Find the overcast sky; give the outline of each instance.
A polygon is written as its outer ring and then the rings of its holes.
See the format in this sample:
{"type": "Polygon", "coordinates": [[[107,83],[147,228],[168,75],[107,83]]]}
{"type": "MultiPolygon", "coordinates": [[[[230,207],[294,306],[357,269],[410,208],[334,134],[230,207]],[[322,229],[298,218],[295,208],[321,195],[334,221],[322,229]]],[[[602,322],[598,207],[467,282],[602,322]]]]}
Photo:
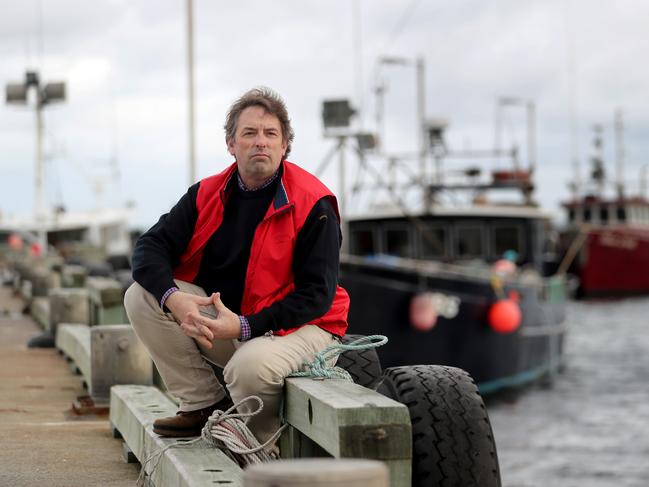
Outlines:
{"type": "MultiPolygon", "coordinates": [[[[450,121],[447,137],[451,149],[493,147],[495,98],[504,95],[533,100],[537,109],[538,199],[547,209],[559,211],[558,202],[568,196],[567,184],[571,177],[571,105],[576,118],[578,155],[584,172],[591,151],[592,125],[602,123],[609,174],[614,175],[614,110],[623,109],[626,177],[637,191],[640,166],[649,162],[649,71],[645,62],[649,55],[649,3],[643,0],[443,1],[314,0],[240,1],[194,0],[195,24],[196,110],[198,177],[203,177],[223,169],[232,161],[225,148],[222,125],[228,105],[246,89],[259,85],[269,85],[285,97],[297,135],[291,159],[314,171],[334,143],[322,136],[321,102],[329,98],[351,98],[356,107],[362,107],[364,128],[374,129],[373,88],[376,82],[377,57],[388,54],[412,59],[422,55],[426,64],[426,116],[444,116],[450,121]]],[[[136,205],[135,225],[149,226],[179,198],[188,185],[188,163],[185,4],[184,0],[1,1],[4,14],[0,20],[0,82],[22,82],[26,68],[38,68],[44,81],[66,81],[68,100],[45,111],[48,200],[74,209],[95,206],[91,181],[104,179],[106,205],[131,199],[136,205]],[[112,178],[111,159],[118,162],[118,178],[112,178]]],[[[32,110],[5,105],[0,108],[0,209],[3,214],[30,214],[33,204],[35,125],[32,110]]],[[[385,146],[390,151],[413,150],[416,140],[415,70],[410,67],[383,68],[380,75],[387,82],[385,146]]],[[[518,142],[525,151],[523,110],[508,110],[505,143],[518,142]]],[[[334,191],[339,191],[333,167],[322,176],[334,191]]]]}

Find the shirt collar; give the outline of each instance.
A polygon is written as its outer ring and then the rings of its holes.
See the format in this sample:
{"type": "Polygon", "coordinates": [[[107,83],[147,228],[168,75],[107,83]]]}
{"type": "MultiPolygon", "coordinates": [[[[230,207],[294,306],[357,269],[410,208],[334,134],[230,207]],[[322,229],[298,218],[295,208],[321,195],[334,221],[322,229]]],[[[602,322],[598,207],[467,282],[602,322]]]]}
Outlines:
{"type": "Polygon", "coordinates": [[[247,187],[241,178],[240,174],[237,171],[237,177],[238,187],[243,191],[250,192],[259,190],[267,187],[274,182],[277,178],[279,173],[279,168],[269,179],[262,184],[258,186],[251,188],[247,187]]]}

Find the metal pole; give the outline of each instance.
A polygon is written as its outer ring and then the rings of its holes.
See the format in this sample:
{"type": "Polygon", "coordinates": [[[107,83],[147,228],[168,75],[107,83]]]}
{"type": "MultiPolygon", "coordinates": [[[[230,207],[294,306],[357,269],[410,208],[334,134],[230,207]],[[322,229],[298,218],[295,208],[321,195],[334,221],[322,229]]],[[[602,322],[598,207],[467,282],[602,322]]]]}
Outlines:
{"type": "Polygon", "coordinates": [[[361,21],[360,0],[354,0],[353,6],[353,25],[352,32],[354,55],[354,68],[357,102],[359,119],[359,123],[361,130],[364,128],[364,119],[365,113],[362,86],[363,88],[363,67],[361,21]]]}
{"type": "Polygon", "coordinates": [[[343,221],[343,225],[341,225],[342,238],[341,251],[343,253],[347,253],[349,248],[348,230],[348,226],[346,222],[346,197],[345,154],[346,136],[341,136],[339,139],[339,180],[340,188],[338,198],[340,215],[343,221]]]}
{"type": "Polygon", "coordinates": [[[527,103],[528,127],[528,168],[531,174],[534,172],[536,163],[536,154],[535,131],[535,106],[533,101],[529,100],[527,103]]]}
{"type": "Polygon", "coordinates": [[[494,129],[495,133],[494,134],[494,148],[496,153],[500,153],[502,145],[501,134],[501,102],[499,98],[496,102],[495,112],[494,129]]]}
{"type": "Polygon", "coordinates": [[[47,239],[45,226],[44,195],[44,176],[43,153],[43,128],[42,105],[42,96],[40,90],[40,85],[35,86],[37,94],[36,105],[36,153],[35,188],[35,197],[34,218],[37,225],[38,238],[43,256],[47,254],[47,239]]]}
{"type": "Polygon", "coordinates": [[[340,214],[344,217],[345,215],[345,207],[346,201],[345,195],[346,189],[345,166],[345,147],[346,137],[342,135],[339,139],[339,186],[340,188],[338,197],[340,214]]]}
{"type": "Polygon", "coordinates": [[[196,180],[195,142],[195,134],[194,127],[195,123],[194,106],[194,77],[193,34],[193,0],[187,0],[186,4],[187,14],[187,53],[188,87],[188,106],[189,144],[189,185],[193,185],[196,180]]]}
{"type": "MultiPolygon", "coordinates": [[[[425,183],[426,179],[426,154],[425,125],[425,82],[424,61],[422,57],[418,57],[416,61],[417,79],[417,116],[419,152],[420,173],[422,183],[425,183]]],[[[439,183],[441,180],[441,174],[436,174],[439,183]]]]}
{"type": "Polygon", "coordinates": [[[386,84],[384,80],[379,77],[379,83],[375,89],[376,97],[376,127],[378,134],[378,143],[377,147],[379,153],[383,153],[385,149],[385,128],[384,113],[386,84]]]}

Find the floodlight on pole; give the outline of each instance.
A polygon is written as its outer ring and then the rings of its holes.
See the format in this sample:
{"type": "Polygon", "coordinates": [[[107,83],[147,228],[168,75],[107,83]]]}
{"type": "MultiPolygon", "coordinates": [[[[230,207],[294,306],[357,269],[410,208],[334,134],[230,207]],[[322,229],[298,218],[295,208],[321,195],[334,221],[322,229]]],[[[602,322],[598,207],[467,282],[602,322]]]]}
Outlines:
{"type": "Polygon", "coordinates": [[[340,99],[336,100],[327,100],[323,102],[323,109],[322,113],[323,123],[325,130],[332,128],[349,128],[352,116],[356,115],[356,110],[351,105],[348,99],[340,99]]]}
{"type": "Polygon", "coordinates": [[[47,240],[44,225],[45,214],[44,201],[43,137],[43,124],[42,111],[43,107],[51,103],[64,101],[66,97],[66,88],[64,82],[51,82],[41,86],[39,75],[34,71],[26,71],[24,83],[9,83],[6,87],[6,104],[27,105],[28,101],[28,93],[30,89],[35,90],[36,96],[35,110],[36,118],[36,158],[35,181],[35,195],[34,216],[40,227],[38,236],[42,252],[47,253],[47,240]]]}

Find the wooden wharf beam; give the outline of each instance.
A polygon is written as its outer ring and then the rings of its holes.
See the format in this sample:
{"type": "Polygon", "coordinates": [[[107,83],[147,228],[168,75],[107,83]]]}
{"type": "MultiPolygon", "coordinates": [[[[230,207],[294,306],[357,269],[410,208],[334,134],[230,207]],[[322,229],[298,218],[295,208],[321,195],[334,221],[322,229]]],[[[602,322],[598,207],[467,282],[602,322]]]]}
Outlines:
{"type": "Polygon", "coordinates": [[[287,378],[286,382],[285,403],[285,419],[293,430],[282,437],[282,458],[318,455],[310,444],[314,443],[334,458],[360,458],[382,460],[390,470],[390,485],[394,487],[411,486],[412,439],[410,416],[406,406],[371,390],[351,382],[339,379],[287,378]]]}
{"type": "MultiPolygon", "coordinates": [[[[178,439],[163,438],[152,432],[151,425],[155,419],[175,414],[177,407],[166,395],[154,387],[127,385],[111,387],[110,420],[116,437],[121,436],[137,459],[142,463],[152,454],[170,444],[178,441],[178,439]]],[[[193,487],[223,485],[231,487],[242,487],[242,469],[220,450],[206,446],[203,440],[189,446],[170,448],[164,452],[157,467],[153,469],[154,461],[147,463],[145,467],[150,485],[162,487],[171,485],[181,487],[193,487]]]]}
{"type": "MultiPolygon", "coordinates": [[[[316,380],[309,378],[287,378],[286,383],[286,421],[291,425],[280,441],[282,458],[310,457],[359,458],[379,460],[388,467],[391,487],[408,487],[411,481],[411,427],[408,411],[405,406],[371,390],[350,382],[336,379],[316,380]],[[305,444],[320,446],[304,448],[305,444]]],[[[150,425],[157,418],[174,414],[178,406],[156,387],[130,386],[115,386],[111,388],[110,417],[116,437],[122,436],[126,444],[125,451],[132,452],[141,463],[153,452],[175,440],[161,438],[152,432],[150,425]]],[[[153,485],[188,485],[203,486],[235,481],[226,476],[236,475],[235,485],[240,485],[241,472],[235,464],[221,452],[206,445],[201,441],[186,448],[173,448],[164,453],[164,457],[150,479],[153,485]],[[216,473],[228,478],[215,478],[216,473]]],[[[147,472],[151,473],[151,466],[147,465],[147,472]]]]}

